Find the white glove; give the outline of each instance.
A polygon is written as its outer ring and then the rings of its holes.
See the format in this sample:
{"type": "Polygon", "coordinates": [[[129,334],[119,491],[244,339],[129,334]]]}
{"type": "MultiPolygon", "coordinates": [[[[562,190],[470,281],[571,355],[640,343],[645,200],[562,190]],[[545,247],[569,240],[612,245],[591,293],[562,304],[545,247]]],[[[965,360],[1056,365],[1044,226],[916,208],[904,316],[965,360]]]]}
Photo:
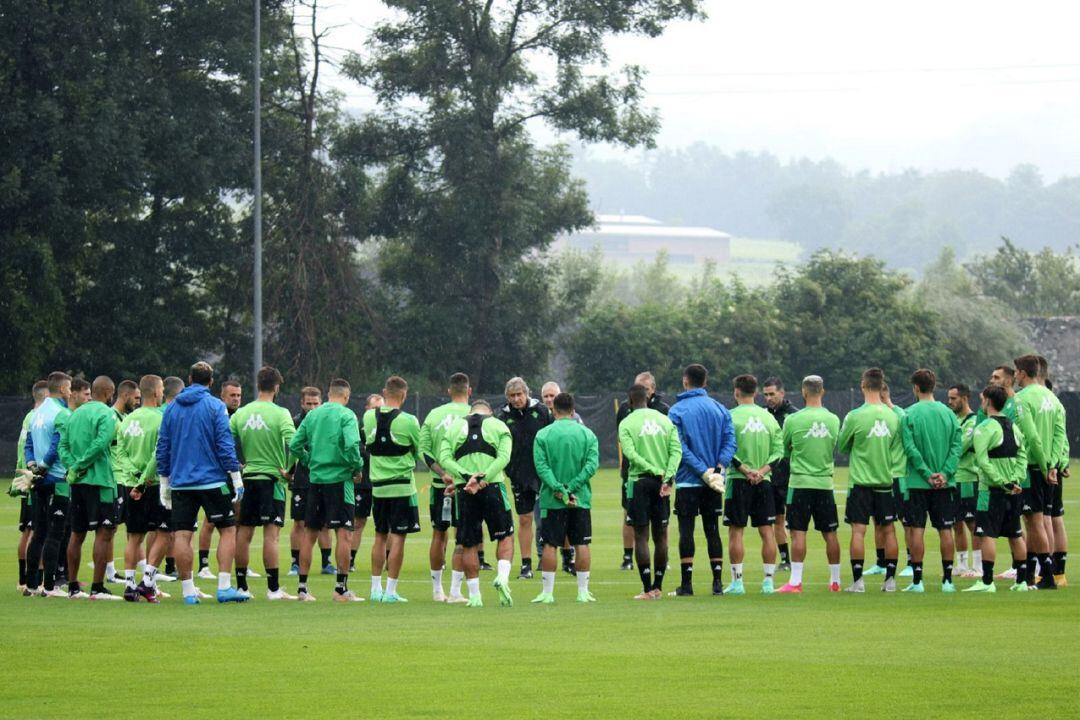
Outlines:
{"type": "Polygon", "coordinates": [[[726,468],[721,467],[718,472],[714,470],[706,472],[702,478],[706,485],[715,492],[722,494],[725,492],[726,484],[726,468]]]}
{"type": "Polygon", "coordinates": [[[30,469],[20,469],[16,471],[16,475],[10,486],[13,494],[22,495],[27,495],[32,485],[33,473],[30,469]]]}
{"type": "Polygon", "coordinates": [[[238,471],[230,471],[229,476],[236,495],[235,501],[240,502],[243,497],[245,488],[242,479],[241,473],[238,471]]]}
{"type": "Polygon", "coordinates": [[[172,510],[172,491],[170,486],[168,476],[159,476],[159,496],[161,504],[167,509],[172,510]]]}

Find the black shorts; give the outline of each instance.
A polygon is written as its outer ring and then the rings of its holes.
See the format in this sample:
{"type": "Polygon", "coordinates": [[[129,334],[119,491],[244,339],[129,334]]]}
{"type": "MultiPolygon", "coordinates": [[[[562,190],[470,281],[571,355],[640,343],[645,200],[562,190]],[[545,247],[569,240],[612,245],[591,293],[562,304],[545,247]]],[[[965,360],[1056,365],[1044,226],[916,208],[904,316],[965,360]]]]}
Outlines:
{"type": "Polygon", "coordinates": [[[1053,507],[1053,486],[1048,483],[1045,476],[1039,468],[1034,466],[1028,466],[1028,473],[1029,487],[1023,490],[1023,514],[1037,513],[1050,514],[1053,507]]]}
{"type": "Polygon", "coordinates": [[[457,499],[460,493],[456,493],[450,496],[450,510],[448,519],[444,519],[444,502],[447,497],[443,492],[445,486],[440,482],[437,486],[433,483],[429,491],[429,517],[433,531],[445,532],[451,527],[458,527],[457,499]]]}
{"type": "MultiPolygon", "coordinates": [[[[65,494],[56,493],[56,484],[40,483],[32,487],[30,503],[33,533],[40,537],[52,536],[62,540],[69,525],[68,520],[70,513],[70,498],[65,494]]],[[[66,545],[61,545],[61,556],[66,558],[66,545]]]]}
{"type": "Polygon", "coordinates": [[[541,509],[540,533],[543,544],[556,547],[562,547],[565,538],[573,546],[591,545],[591,510],[583,508],[541,509]]]}
{"type": "MultiPolygon", "coordinates": [[[[126,526],[127,534],[144,534],[154,531],[170,532],[170,512],[161,504],[159,486],[147,486],[138,501],[128,496],[122,511],[122,521],[126,526]]],[[[120,487],[120,492],[126,494],[132,489],[128,487],[120,487]]]]}
{"type": "Polygon", "coordinates": [[[355,518],[367,518],[371,516],[373,505],[373,490],[370,482],[354,484],[355,506],[355,518]]]}
{"type": "Polygon", "coordinates": [[[895,523],[897,517],[897,510],[892,488],[875,489],[862,485],[852,485],[849,490],[846,501],[844,522],[848,524],[870,525],[871,518],[876,526],[895,523]]]}
{"type": "Polygon", "coordinates": [[[240,502],[238,525],[248,527],[259,527],[271,524],[283,527],[285,518],[285,503],[283,498],[279,498],[278,484],[277,480],[250,478],[245,481],[244,494],[240,502]]]}
{"type": "Polygon", "coordinates": [[[510,503],[504,483],[500,482],[490,485],[471,495],[458,488],[460,495],[458,502],[459,520],[456,543],[464,547],[483,545],[483,527],[486,523],[490,539],[496,542],[514,534],[513,520],[510,510],[510,503]]]}
{"type": "Polygon", "coordinates": [[[773,491],[769,482],[762,482],[755,485],[744,479],[729,479],[727,489],[728,495],[725,499],[723,514],[723,525],[730,527],[746,528],[748,521],[754,528],[772,525],[776,518],[773,491]]]}
{"type": "Polygon", "coordinates": [[[780,483],[776,479],[776,473],[774,472],[769,483],[773,493],[774,510],[776,515],[786,515],[787,496],[789,488],[786,476],[780,483]]]}
{"type": "Polygon", "coordinates": [[[118,524],[117,493],[116,488],[85,484],[75,484],[70,486],[71,493],[70,520],[72,532],[79,533],[101,530],[114,530],[118,524]]]}
{"type": "Polygon", "coordinates": [[[624,510],[628,510],[627,483],[627,477],[624,475],[620,475],[620,491],[621,505],[624,510]]]}
{"type": "Polygon", "coordinates": [[[723,511],[724,499],[722,495],[705,486],[691,486],[675,488],[675,516],[686,517],[708,516],[719,517],[723,511]]]}
{"type": "Polygon", "coordinates": [[[976,513],[974,534],[978,537],[999,538],[997,537],[1018,538],[1022,536],[1021,524],[1022,506],[1022,495],[1012,495],[999,488],[992,488],[981,492],[978,501],[979,508],[976,513]]]}
{"type": "Polygon", "coordinates": [[[312,483],[307,493],[304,519],[306,528],[312,530],[321,530],[325,528],[352,530],[355,516],[355,499],[354,484],[351,479],[330,483],[312,483]]]}
{"type": "Polygon", "coordinates": [[[293,521],[304,521],[306,512],[307,501],[310,485],[303,485],[290,488],[291,501],[290,502],[290,516],[293,521]]]}
{"type": "Polygon", "coordinates": [[[514,488],[513,491],[515,512],[520,516],[533,513],[536,507],[537,495],[537,490],[518,488],[514,488]]]}
{"type": "Polygon", "coordinates": [[[193,490],[173,489],[172,497],[171,527],[176,531],[185,531],[194,532],[197,528],[198,513],[200,509],[205,511],[207,519],[220,529],[235,526],[236,520],[230,490],[230,484],[226,483],[216,488],[201,490],[193,490]]]}
{"type": "Polygon", "coordinates": [[[1049,513],[1051,517],[1061,517],[1064,515],[1063,494],[1063,486],[1064,478],[1059,470],[1057,478],[1057,485],[1050,486],[1051,498],[1049,513]]]}
{"type": "Polygon", "coordinates": [[[974,521],[976,516],[977,509],[979,488],[977,482],[966,482],[957,484],[957,522],[966,521],[974,521]]]}
{"type": "Polygon", "coordinates": [[[661,527],[666,527],[669,521],[670,513],[670,497],[660,497],[661,481],[659,477],[643,475],[634,481],[632,490],[628,490],[628,505],[626,513],[626,524],[637,527],[651,525],[661,527]]]}
{"type": "Polygon", "coordinates": [[[906,529],[911,526],[907,513],[907,502],[901,489],[899,478],[894,478],[893,481],[892,491],[894,503],[898,518],[906,529]]]}
{"type": "Polygon", "coordinates": [[[908,490],[908,499],[905,505],[905,509],[910,528],[924,529],[928,516],[932,527],[938,530],[949,529],[955,524],[957,516],[957,494],[955,488],[947,487],[940,489],[923,489],[917,488],[908,490]]]}
{"type": "Polygon", "coordinates": [[[33,507],[29,500],[29,496],[24,496],[20,498],[20,509],[18,526],[19,532],[24,532],[32,529],[33,521],[33,507]]]}
{"type": "Polygon", "coordinates": [[[813,520],[814,528],[821,532],[835,532],[839,524],[837,508],[832,490],[800,488],[789,488],[788,511],[786,516],[787,528],[793,531],[805,532],[809,530],[810,521],[813,520]]]}
{"type": "Polygon", "coordinates": [[[372,511],[376,533],[387,534],[405,535],[415,533],[420,530],[418,507],[416,501],[416,494],[410,496],[394,497],[377,497],[373,499],[372,511]]]}

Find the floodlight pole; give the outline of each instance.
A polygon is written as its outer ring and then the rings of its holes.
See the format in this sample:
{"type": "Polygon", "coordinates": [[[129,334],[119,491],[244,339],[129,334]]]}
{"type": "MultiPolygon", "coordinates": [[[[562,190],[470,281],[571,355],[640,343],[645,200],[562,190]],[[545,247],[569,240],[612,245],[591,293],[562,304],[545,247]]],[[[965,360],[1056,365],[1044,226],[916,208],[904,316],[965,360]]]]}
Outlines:
{"type": "Polygon", "coordinates": [[[253,162],[254,182],[253,233],[254,237],[253,290],[253,375],[256,376],[263,363],[262,272],[262,189],[261,166],[261,72],[260,64],[261,46],[261,0],[254,0],[254,43],[253,66],[254,125],[253,132],[254,157],[253,162]]]}

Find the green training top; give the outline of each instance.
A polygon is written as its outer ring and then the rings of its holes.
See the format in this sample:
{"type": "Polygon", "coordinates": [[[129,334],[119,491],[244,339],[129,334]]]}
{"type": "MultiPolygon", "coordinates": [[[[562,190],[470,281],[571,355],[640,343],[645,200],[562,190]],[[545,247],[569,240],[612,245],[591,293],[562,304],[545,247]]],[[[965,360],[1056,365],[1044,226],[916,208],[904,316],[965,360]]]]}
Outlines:
{"type": "Polygon", "coordinates": [[[287,409],[272,402],[256,400],[238,409],[229,420],[230,431],[244,461],[243,474],[245,481],[250,478],[276,481],[284,486],[287,481],[281,474],[280,470],[287,470],[292,462],[288,454],[289,445],[296,431],[291,415],[287,409]]]}
{"type": "Polygon", "coordinates": [[[892,490],[893,465],[896,448],[902,448],[902,442],[899,418],[887,405],[866,403],[848,413],[843,422],[838,441],[838,451],[849,456],[849,486],[859,485],[881,490],[892,490]]]}
{"type": "Polygon", "coordinates": [[[1057,397],[1044,386],[1034,383],[1023,388],[1016,393],[1019,417],[1019,426],[1027,444],[1028,460],[1029,465],[1038,466],[1044,473],[1051,467],[1055,467],[1060,463],[1063,451],[1066,446],[1065,433],[1065,416],[1064,409],[1057,397]]]}
{"type": "Polygon", "coordinates": [[[829,490],[833,489],[834,452],[840,429],[840,420],[834,413],[822,407],[806,407],[785,418],[783,430],[784,455],[790,459],[790,472],[789,487],[793,489],[814,489],[829,490]]]}
{"type": "MultiPolygon", "coordinates": [[[[1018,422],[1018,412],[1015,398],[1015,394],[1008,396],[1001,414],[1005,415],[1015,426],[1018,422]]],[[[981,407],[976,415],[976,427],[989,417],[981,407]]]]}
{"type": "Polygon", "coordinates": [[[372,445],[378,442],[376,413],[391,413],[395,408],[384,406],[366,411],[363,418],[363,436],[369,455],[369,470],[372,487],[372,495],[377,498],[396,497],[407,497],[416,495],[414,472],[416,464],[420,457],[419,448],[420,424],[416,417],[401,410],[390,424],[388,441],[395,446],[408,449],[402,455],[376,455],[372,445]]]}
{"type": "Polygon", "coordinates": [[[682,457],[682,447],[676,428],[666,415],[652,408],[634,409],[618,426],[618,437],[624,456],[629,462],[627,485],[627,497],[633,497],[633,485],[643,475],[659,476],[667,483],[673,482],[682,457]]]}
{"type": "Polygon", "coordinates": [[[429,412],[420,428],[419,441],[419,449],[421,458],[429,467],[438,461],[439,448],[456,419],[467,416],[470,412],[470,407],[468,403],[458,402],[449,402],[433,409],[429,412]]]}
{"type": "Polygon", "coordinates": [[[338,402],[328,401],[308,412],[289,443],[289,451],[310,469],[310,483],[325,484],[352,481],[353,476],[363,469],[363,461],[360,450],[360,438],[357,417],[352,410],[338,402]]]}
{"type": "MultiPolygon", "coordinates": [[[[783,439],[780,425],[768,411],[758,405],[751,403],[737,405],[730,412],[735,433],[737,447],[735,455],[729,467],[728,478],[738,480],[746,480],[745,476],[739,469],[739,464],[744,464],[755,470],[768,464],[773,465],[783,457],[783,439]]],[[[732,495],[732,483],[728,483],[724,496],[730,499],[732,495]]],[[[764,479],[769,482],[769,475],[764,479]]]]}
{"type": "Polygon", "coordinates": [[[973,453],[978,470],[980,485],[982,489],[999,488],[1010,483],[1022,484],[1027,476],[1027,460],[1022,433],[1010,422],[1017,448],[1017,454],[1013,457],[992,457],[988,454],[1002,445],[1004,441],[1004,431],[1001,423],[989,417],[977,425],[973,433],[973,453]]]}
{"type": "Polygon", "coordinates": [[[116,487],[112,471],[111,446],[118,426],[116,413],[106,404],[93,400],[82,405],[68,417],[60,432],[59,455],[68,471],[68,481],[73,484],[81,484],[112,488],[116,487]]]}
{"type": "Polygon", "coordinates": [[[972,413],[960,421],[962,439],[961,454],[955,475],[956,483],[977,482],[978,477],[973,448],[973,439],[975,427],[979,424],[976,414],[972,413]]]}
{"type": "Polygon", "coordinates": [[[899,431],[901,435],[901,442],[893,448],[892,455],[891,472],[894,479],[900,479],[902,490],[907,470],[907,458],[902,439],[902,428],[904,419],[906,415],[905,411],[899,405],[893,405],[892,410],[897,418],[899,431]]]}
{"type": "Polygon", "coordinates": [[[469,439],[469,416],[455,419],[439,449],[438,463],[454,477],[455,485],[464,486],[471,475],[482,474],[488,485],[505,481],[504,470],[512,457],[512,436],[509,428],[502,420],[490,415],[483,417],[480,428],[480,437],[471,440],[480,441],[496,449],[494,456],[482,451],[467,452],[459,458],[455,457],[458,451],[469,439]]]}
{"type": "Polygon", "coordinates": [[[31,421],[34,411],[32,408],[26,415],[23,420],[18,440],[17,451],[17,462],[16,469],[26,469],[25,454],[25,448],[26,438],[29,431],[31,421]]]}
{"type": "Polygon", "coordinates": [[[164,407],[141,406],[124,418],[117,431],[116,454],[116,466],[113,468],[118,484],[128,487],[157,485],[156,448],[164,407]]]}
{"type": "Polygon", "coordinates": [[[533,452],[534,462],[540,481],[540,511],[567,508],[566,500],[571,493],[576,499],[576,507],[586,509],[591,508],[591,479],[596,473],[599,463],[598,439],[593,432],[572,418],[561,418],[540,430],[535,437],[533,452]],[[556,492],[562,493],[562,501],[554,496],[556,492]]]}
{"type": "Polygon", "coordinates": [[[902,428],[903,443],[908,459],[908,468],[904,486],[905,490],[918,489],[932,489],[928,479],[935,473],[943,473],[950,487],[955,486],[955,474],[961,453],[962,437],[959,423],[954,413],[945,405],[935,400],[922,400],[907,408],[902,428]]]}

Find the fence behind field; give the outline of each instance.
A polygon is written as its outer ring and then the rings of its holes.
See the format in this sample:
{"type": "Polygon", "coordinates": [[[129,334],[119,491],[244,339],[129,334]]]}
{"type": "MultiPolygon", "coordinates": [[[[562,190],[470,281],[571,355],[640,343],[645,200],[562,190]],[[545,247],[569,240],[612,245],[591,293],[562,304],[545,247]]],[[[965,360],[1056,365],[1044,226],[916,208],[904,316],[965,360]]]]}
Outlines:
{"type": "MultiPolygon", "coordinates": [[[[618,461],[615,416],[617,406],[626,396],[622,394],[602,393],[576,395],[577,410],[585,424],[596,433],[600,442],[601,463],[606,466],[615,466],[618,461]]],[[[15,466],[17,441],[24,416],[33,406],[28,398],[0,397],[0,476],[6,475],[15,466]]],[[[1080,457],[1080,392],[1063,392],[1058,396],[1066,410],[1068,436],[1073,457],[1080,457]]],[[[862,393],[857,389],[827,392],[824,403],[827,408],[843,418],[850,410],[862,403],[862,393]]],[[[422,420],[432,408],[448,401],[445,396],[421,395],[409,395],[405,409],[422,420]]],[[[299,409],[299,394],[279,397],[279,403],[295,414],[299,409]]],[[[905,408],[915,400],[910,393],[896,393],[893,401],[905,408]]],[[[353,395],[350,405],[358,414],[362,412],[366,395],[353,395]]],[[[714,397],[728,407],[734,407],[734,400],[730,393],[713,393],[714,397]]],[[[497,408],[506,402],[501,396],[483,396],[497,408]]],[[[798,407],[803,406],[799,393],[788,393],[789,399],[798,407]]],[[[675,394],[662,394],[668,403],[675,403],[675,394]]],[[[945,394],[942,390],[938,398],[944,401],[945,394]]],[[[972,397],[976,408],[978,398],[972,397]]]]}

